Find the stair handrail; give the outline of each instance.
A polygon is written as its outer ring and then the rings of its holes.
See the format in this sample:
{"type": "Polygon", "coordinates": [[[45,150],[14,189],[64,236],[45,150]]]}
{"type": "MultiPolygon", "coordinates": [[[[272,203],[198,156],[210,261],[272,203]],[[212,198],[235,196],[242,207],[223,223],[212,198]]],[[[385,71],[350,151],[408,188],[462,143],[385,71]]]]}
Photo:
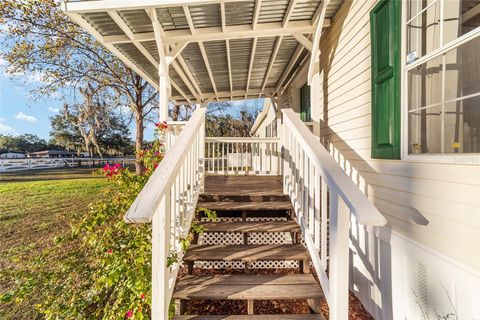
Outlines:
{"type": "Polygon", "coordinates": [[[168,319],[169,307],[181,260],[183,256],[182,242],[187,236],[193,219],[198,198],[204,187],[204,167],[205,123],[205,108],[197,108],[168,151],[151,177],[132,204],[124,218],[128,223],[152,223],[152,296],[151,309],[152,319],[168,319]]]}
{"type": "MultiPolygon", "coordinates": [[[[196,109],[170,149],[166,152],[165,156],[156,169],[129,209],[124,218],[126,222],[133,223],[147,223],[151,222],[153,216],[160,203],[162,198],[170,187],[177,176],[181,168],[180,164],[184,161],[188,150],[197,134],[199,134],[200,129],[205,126],[205,107],[196,109]]],[[[201,148],[197,151],[202,152],[201,148]]],[[[205,139],[203,134],[203,140],[205,139]]]]}
{"type": "Polygon", "coordinates": [[[357,222],[363,225],[376,226],[383,226],[388,222],[369,199],[356,185],[329,153],[316,137],[301,120],[298,114],[291,109],[282,109],[283,119],[283,151],[284,193],[289,194],[308,250],[329,306],[330,314],[330,319],[348,319],[349,269],[349,237],[351,212],[357,222]]]}
{"type": "Polygon", "coordinates": [[[316,136],[311,132],[292,109],[283,109],[284,122],[294,135],[302,142],[302,146],[316,163],[322,171],[321,175],[325,177],[327,184],[330,188],[335,187],[342,198],[350,209],[355,215],[358,222],[363,225],[382,226],[388,222],[381,213],[345,172],[320,142],[316,136]]]}

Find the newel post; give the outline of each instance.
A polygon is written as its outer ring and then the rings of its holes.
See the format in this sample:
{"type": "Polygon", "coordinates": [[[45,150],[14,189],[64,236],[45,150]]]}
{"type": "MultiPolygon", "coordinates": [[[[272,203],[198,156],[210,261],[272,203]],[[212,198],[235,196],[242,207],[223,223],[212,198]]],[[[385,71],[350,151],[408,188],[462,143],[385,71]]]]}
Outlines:
{"type": "Polygon", "coordinates": [[[349,223],[350,211],[346,204],[336,191],[330,191],[330,245],[329,276],[330,288],[329,319],[333,320],[342,319],[348,319],[349,287],[349,223]]]}
{"type": "MultiPolygon", "coordinates": [[[[205,174],[206,176],[205,167],[206,163],[205,158],[205,151],[206,145],[205,138],[206,134],[205,129],[205,115],[204,113],[201,126],[199,132],[199,136],[200,144],[198,152],[199,161],[200,183],[200,193],[204,193],[205,181],[205,174]]],[[[202,106],[198,104],[197,103],[196,108],[206,108],[206,106],[202,106]]]]}
{"type": "Polygon", "coordinates": [[[159,206],[152,219],[152,299],[151,303],[152,311],[152,319],[157,320],[168,319],[168,316],[170,301],[168,293],[169,291],[169,269],[167,266],[167,259],[169,255],[170,239],[170,228],[171,218],[170,205],[171,201],[170,196],[170,192],[166,192],[159,206]]]}

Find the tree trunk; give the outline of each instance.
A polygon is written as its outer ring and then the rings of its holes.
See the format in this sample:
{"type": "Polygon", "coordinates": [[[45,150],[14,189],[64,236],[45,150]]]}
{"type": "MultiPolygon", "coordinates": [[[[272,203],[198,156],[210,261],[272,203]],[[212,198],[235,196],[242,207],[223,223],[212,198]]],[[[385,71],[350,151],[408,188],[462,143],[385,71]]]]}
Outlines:
{"type": "Polygon", "coordinates": [[[137,175],[141,175],[143,173],[144,169],[144,165],[141,157],[140,156],[141,151],[143,150],[144,130],[144,116],[142,112],[141,113],[142,109],[141,108],[139,113],[138,111],[135,116],[136,132],[135,144],[136,156],[135,165],[136,173],[137,175]]]}
{"type": "Polygon", "coordinates": [[[180,107],[179,105],[175,105],[174,109],[173,107],[172,120],[174,121],[178,121],[180,111],[180,107]]]}
{"type": "Polygon", "coordinates": [[[92,142],[100,157],[101,158],[103,158],[103,154],[98,143],[98,142],[94,129],[92,128],[90,132],[90,141],[92,142]]]}

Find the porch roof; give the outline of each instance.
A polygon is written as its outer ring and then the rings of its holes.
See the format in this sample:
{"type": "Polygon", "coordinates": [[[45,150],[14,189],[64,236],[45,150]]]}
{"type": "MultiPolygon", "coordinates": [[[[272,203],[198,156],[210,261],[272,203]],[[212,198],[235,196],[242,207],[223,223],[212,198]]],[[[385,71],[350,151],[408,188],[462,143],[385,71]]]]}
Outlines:
{"type": "Polygon", "coordinates": [[[161,76],[171,88],[171,99],[176,103],[198,103],[213,100],[229,100],[272,96],[278,92],[303,60],[319,48],[314,43],[323,27],[328,27],[331,19],[342,4],[343,0],[164,0],[91,0],[73,1],[62,2],[62,9],[75,21],[90,33],[126,64],[158,89],[161,76]],[[168,69],[168,73],[161,71],[168,69]]]}

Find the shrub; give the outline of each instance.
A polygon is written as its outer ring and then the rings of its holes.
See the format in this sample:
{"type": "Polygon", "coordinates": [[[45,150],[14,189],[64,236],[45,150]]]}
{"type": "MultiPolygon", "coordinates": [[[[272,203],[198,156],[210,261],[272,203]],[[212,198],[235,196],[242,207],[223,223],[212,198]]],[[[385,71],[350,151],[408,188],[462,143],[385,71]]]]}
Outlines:
{"type": "Polygon", "coordinates": [[[123,221],[124,215],[159,163],[163,159],[164,149],[161,138],[165,128],[165,124],[157,125],[157,138],[153,144],[141,153],[146,168],[142,175],[136,175],[127,168],[123,168],[119,165],[107,165],[98,173],[105,175],[112,183],[98,201],[89,205],[88,214],[74,225],[70,236],[54,238],[55,246],[29,263],[28,272],[16,275],[17,288],[0,296],[0,302],[20,302],[25,299],[31,299],[34,294],[43,296],[32,300],[41,301],[34,307],[48,319],[107,319],[130,318],[141,319],[148,318],[150,313],[151,283],[151,224],[128,224],[123,221]],[[48,263],[53,258],[62,262],[54,266],[48,263]]]}

